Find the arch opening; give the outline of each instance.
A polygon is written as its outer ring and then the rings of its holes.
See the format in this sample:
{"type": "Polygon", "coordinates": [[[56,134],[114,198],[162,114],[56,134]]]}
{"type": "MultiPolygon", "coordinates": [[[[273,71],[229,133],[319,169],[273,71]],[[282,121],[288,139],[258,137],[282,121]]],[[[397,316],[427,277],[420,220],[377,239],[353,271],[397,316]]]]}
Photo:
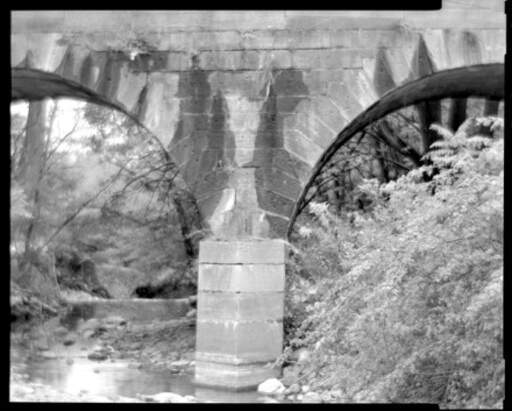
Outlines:
{"type": "Polygon", "coordinates": [[[493,102],[503,100],[505,96],[504,79],[504,64],[500,63],[492,64],[481,64],[440,71],[407,83],[388,91],[377,101],[351,121],[338,135],[317,161],[295,204],[288,226],[287,236],[290,236],[297,217],[304,208],[305,199],[315,180],[339,149],[359,133],[363,131],[371,124],[398,110],[424,102],[433,101],[438,101],[445,98],[462,99],[473,97],[487,98],[492,103],[486,104],[485,112],[493,102]]]}
{"type": "MultiPolygon", "coordinates": [[[[49,183],[53,184],[56,177],[63,180],[74,180],[79,182],[79,186],[87,185],[87,181],[92,183],[91,187],[96,187],[101,198],[110,193],[128,187],[127,193],[134,191],[133,187],[137,185],[136,191],[144,191],[143,187],[139,184],[151,177],[155,177],[155,182],[147,182],[154,185],[150,191],[160,190],[168,193],[167,198],[160,198],[160,193],[153,197],[145,199],[153,201],[158,198],[161,204],[168,204],[162,207],[173,212],[161,214],[170,215],[170,220],[166,223],[161,217],[162,229],[162,234],[170,229],[175,232],[169,241],[177,241],[178,248],[169,254],[175,254],[175,261],[183,261],[183,270],[179,269],[172,270],[178,273],[184,273],[184,277],[190,277],[189,286],[183,287],[179,282],[171,281],[163,275],[156,279],[150,276],[143,282],[147,288],[154,286],[156,292],[139,295],[136,287],[131,291],[135,297],[160,297],[164,294],[171,297],[177,295],[184,290],[190,294],[195,292],[195,272],[193,263],[198,254],[199,241],[206,231],[195,199],[184,182],[178,174],[179,170],[175,163],[171,160],[169,154],[157,137],[134,116],[127,112],[122,105],[110,101],[80,85],[52,73],[48,73],[30,69],[12,69],[12,102],[18,106],[18,110],[11,109],[11,113],[18,113],[20,129],[25,129],[24,136],[19,142],[20,152],[24,153],[27,130],[36,127],[33,133],[42,133],[47,148],[44,154],[50,153],[48,157],[52,156],[52,162],[57,161],[57,169],[62,168],[61,164],[68,164],[70,169],[74,166],[75,161],[70,158],[78,157],[82,171],[67,178],[66,173],[61,173],[61,179],[57,173],[53,177],[48,174],[44,177],[43,188],[49,183]],[[86,168],[88,160],[94,166],[96,157],[109,157],[109,153],[103,148],[107,147],[114,152],[119,149],[119,153],[127,159],[125,149],[131,144],[132,148],[146,147],[146,151],[150,151],[144,165],[138,165],[133,168],[128,163],[124,163],[122,158],[118,161],[112,157],[112,163],[116,162],[115,167],[120,166],[121,178],[114,182],[116,172],[102,175],[101,168],[112,171],[106,166],[95,169],[86,168]],[[91,119],[96,121],[96,125],[104,124],[106,132],[96,130],[90,133],[97,133],[93,136],[79,132],[72,136],[76,129],[70,125],[74,121],[82,121],[87,125],[91,119]],[[64,153],[70,146],[72,152],[78,145],[86,147],[90,155],[81,152],[77,155],[69,155],[64,153]],[[55,118],[59,124],[58,117],[63,115],[71,120],[62,127],[58,124],[57,131],[52,133],[51,129],[55,124],[55,118]],[[153,173],[139,180],[135,174],[133,178],[135,184],[131,182],[130,167],[141,174],[145,174],[146,168],[153,173]],[[104,192],[102,187],[93,185],[95,178],[92,174],[98,174],[98,170],[107,187],[104,192]],[[113,125],[120,130],[117,134],[124,141],[111,142],[108,140],[119,140],[113,132],[110,136],[108,129],[113,125]],[[16,103],[27,102],[24,114],[16,103]],[[75,118],[74,113],[80,111],[79,119],[75,118]],[[24,117],[26,122],[24,127],[20,122],[24,117]],[[27,120],[31,117],[37,124],[27,120]],[[153,165],[159,168],[152,171],[153,165]],[[27,76],[31,79],[25,83],[27,76]],[[164,187],[167,183],[169,190],[164,187]],[[161,190],[158,185],[163,186],[161,190]],[[65,162],[69,160],[69,164],[65,162]]],[[[31,238],[33,255],[48,256],[53,254],[45,252],[52,250],[56,239],[62,246],[67,243],[59,240],[63,233],[68,236],[68,228],[72,226],[83,227],[82,221],[88,222],[87,212],[99,211],[99,218],[120,210],[117,206],[110,207],[112,205],[109,196],[109,203],[104,203],[105,207],[96,207],[87,196],[81,196],[88,201],[76,202],[76,210],[69,208],[69,214],[62,214],[53,222],[48,223],[40,219],[35,228],[31,238]]],[[[54,261],[57,270],[66,269],[73,275],[82,270],[86,275],[90,270],[86,260],[85,268],[76,263],[78,256],[72,252],[64,252],[59,255],[55,254],[55,258],[60,261],[54,261]]],[[[130,270],[130,258],[126,259],[128,265],[116,258],[119,268],[107,267],[106,271],[126,272],[128,276],[133,274],[130,270]]],[[[18,192],[26,191],[24,182],[40,180],[33,173],[27,177],[16,180],[18,192]]],[[[119,230],[125,225],[122,220],[126,222],[131,219],[133,224],[140,224],[135,215],[131,216],[125,213],[116,217],[120,221],[119,230]]],[[[98,252],[94,239],[90,244],[83,243],[85,254],[98,252]]],[[[23,254],[27,248],[23,246],[23,240],[14,245],[23,254]]],[[[26,227],[31,224],[28,220],[23,222],[23,235],[19,238],[25,238],[26,227]]],[[[108,258],[100,264],[112,265],[108,258]]],[[[46,200],[46,213],[52,212],[46,200]]],[[[131,199],[125,198],[123,203],[130,203],[131,199]]],[[[50,187],[47,191],[51,195],[54,188],[50,187]]],[[[137,270],[141,272],[140,267],[135,267],[132,271],[137,270]]],[[[39,194],[39,202],[44,205],[41,201],[41,194],[39,194]]],[[[20,165],[20,161],[15,161],[16,165],[20,165]]],[[[94,233],[86,233],[94,237],[94,233]]],[[[102,236],[108,239],[110,235],[102,236]]],[[[151,220],[150,215],[146,223],[151,220]]],[[[33,203],[29,202],[30,209],[33,203]]],[[[119,297],[110,293],[110,296],[119,297]]],[[[93,221],[95,215],[91,214],[93,221]]],[[[72,187],[68,192],[73,192],[72,187]]],[[[108,227],[103,227],[107,232],[108,227]]],[[[33,155],[42,154],[38,152],[33,155]]],[[[58,186],[62,186],[61,181],[58,186]]],[[[134,281],[139,281],[136,277],[134,281]]]]}

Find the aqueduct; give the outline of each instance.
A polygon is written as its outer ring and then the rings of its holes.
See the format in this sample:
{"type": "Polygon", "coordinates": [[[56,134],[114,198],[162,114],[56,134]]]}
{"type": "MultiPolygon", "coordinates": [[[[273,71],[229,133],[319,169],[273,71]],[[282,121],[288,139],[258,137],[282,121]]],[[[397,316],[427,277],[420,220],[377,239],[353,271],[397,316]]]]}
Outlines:
{"type": "MultiPolygon", "coordinates": [[[[502,1],[444,1],[442,10],[422,12],[410,11],[127,11],[47,11],[12,12],[11,63],[13,68],[12,99],[74,96],[116,108],[130,114],[153,133],[170,150],[214,235],[200,244],[195,382],[201,384],[239,389],[253,387],[279,371],[269,366],[281,352],[286,234],[310,180],[334,150],[362,124],[396,104],[399,109],[416,89],[410,88],[401,94],[390,90],[438,71],[484,63],[503,63],[505,51],[505,16],[502,1]]],[[[503,98],[503,66],[494,64],[473,69],[453,97],[478,96],[503,98]],[[494,86],[479,87],[479,78],[497,72],[494,86]]],[[[423,98],[447,97],[439,90],[423,98]]]]}

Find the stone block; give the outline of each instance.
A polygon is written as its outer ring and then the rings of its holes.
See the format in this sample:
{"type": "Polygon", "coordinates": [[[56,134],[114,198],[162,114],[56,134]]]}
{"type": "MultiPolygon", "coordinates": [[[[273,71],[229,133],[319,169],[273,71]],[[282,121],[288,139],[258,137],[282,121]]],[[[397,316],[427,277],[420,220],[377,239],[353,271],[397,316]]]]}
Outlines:
{"type": "Polygon", "coordinates": [[[257,187],[258,195],[258,204],[262,209],[271,213],[286,217],[290,216],[292,211],[295,204],[295,200],[290,199],[278,193],[266,189],[261,187],[257,187]]]}
{"type": "Polygon", "coordinates": [[[293,115],[289,115],[284,121],[283,128],[285,130],[298,130],[317,144],[324,148],[329,145],[332,140],[337,133],[337,132],[330,127],[318,114],[310,111],[309,108],[301,108],[293,115]]]}
{"type": "Polygon", "coordinates": [[[216,192],[228,187],[229,173],[223,169],[218,169],[213,171],[202,174],[200,169],[199,175],[194,178],[187,178],[187,172],[184,177],[190,186],[193,184],[192,190],[194,194],[198,197],[206,196],[211,193],[216,192]]]}
{"type": "Polygon", "coordinates": [[[363,49],[310,49],[308,50],[294,50],[292,56],[294,68],[305,69],[332,69],[351,68],[362,67],[362,59],[368,52],[363,49]]]}
{"type": "Polygon", "coordinates": [[[247,153],[247,158],[251,153],[252,155],[251,161],[246,166],[267,168],[268,167],[272,167],[278,169],[302,182],[309,177],[312,168],[303,160],[283,149],[277,148],[259,148],[247,153]]]}
{"type": "Polygon", "coordinates": [[[242,35],[237,31],[212,31],[203,30],[192,33],[191,39],[191,48],[198,50],[221,50],[242,49],[242,35]]]}
{"type": "Polygon", "coordinates": [[[288,69],[293,66],[292,61],[292,53],[288,50],[268,50],[266,51],[261,51],[260,69],[261,68],[271,67],[275,69],[288,69]]]}
{"type": "Polygon", "coordinates": [[[275,360],[281,353],[283,337],[283,321],[265,320],[244,321],[236,320],[202,320],[200,311],[198,311],[196,343],[196,352],[211,353],[214,355],[230,355],[242,360],[249,362],[259,362],[275,360]]]}
{"type": "Polygon", "coordinates": [[[272,191],[290,199],[296,200],[302,188],[302,185],[299,179],[293,177],[279,169],[274,167],[268,167],[263,170],[264,174],[262,180],[262,184],[265,189],[272,191]]]}
{"type": "MultiPolygon", "coordinates": [[[[198,302],[198,317],[201,321],[208,320],[221,321],[219,320],[244,321],[269,320],[282,321],[283,316],[284,302],[284,296],[283,292],[256,292],[252,290],[249,292],[204,291],[199,285],[198,302]]],[[[284,273],[284,264],[281,269],[284,273]]]]}
{"type": "Polygon", "coordinates": [[[284,242],[279,240],[259,240],[229,241],[204,240],[200,242],[199,263],[224,264],[284,264],[285,260],[285,249],[284,242]]]}
{"type": "Polygon", "coordinates": [[[242,390],[248,390],[256,388],[259,384],[267,379],[279,376],[280,370],[276,368],[272,367],[272,363],[266,363],[239,365],[229,365],[225,363],[219,363],[212,361],[206,361],[200,360],[201,356],[199,355],[195,365],[195,372],[194,383],[200,386],[216,387],[235,391],[242,390]]]}
{"type": "Polygon", "coordinates": [[[290,32],[287,30],[264,30],[245,31],[242,35],[242,47],[250,49],[285,49],[289,48],[290,40],[290,32]]]}
{"type": "Polygon", "coordinates": [[[274,264],[234,264],[232,265],[210,264],[203,263],[199,264],[198,283],[198,290],[203,291],[247,292],[280,292],[284,291],[284,265],[274,264]]]}
{"type": "Polygon", "coordinates": [[[341,67],[336,69],[319,69],[304,71],[303,74],[304,83],[306,84],[309,90],[310,95],[326,95],[328,85],[332,82],[335,82],[339,83],[343,82],[344,75],[344,71],[341,67]]]}
{"type": "Polygon", "coordinates": [[[300,131],[296,130],[287,130],[285,136],[285,141],[284,145],[285,149],[296,155],[308,163],[312,168],[316,163],[316,162],[320,157],[323,153],[324,150],[318,145],[304,136],[300,131]]]}
{"type": "Polygon", "coordinates": [[[332,29],[328,31],[327,35],[329,38],[329,47],[357,48],[361,47],[360,34],[360,30],[348,29],[332,29]]]}
{"type": "Polygon", "coordinates": [[[57,10],[49,11],[40,10],[36,11],[15,11],[11,12],[11,33],[18,33],[31,32],[42,33],[52,33],[61,31],[65,23],[66,11],[55,11],[57,10]]]}
{"type": "Polygon", "coordinates": [[[261,69],[261,58],[259,51],[255,50],[227,50],[225,51],[205,51],[200,53],[199,56],[200,63],[199,64],[202,69],[209,70],[233,70],[250,69],[254,70],[261,69]]]}
{"type": "Polygon", "coordinates": [[[269,238],[286,238],[289,222],[289,217],[282,217],[274,215],[267,214],[266,219],[268,222],[270,227],[269,238]]]}

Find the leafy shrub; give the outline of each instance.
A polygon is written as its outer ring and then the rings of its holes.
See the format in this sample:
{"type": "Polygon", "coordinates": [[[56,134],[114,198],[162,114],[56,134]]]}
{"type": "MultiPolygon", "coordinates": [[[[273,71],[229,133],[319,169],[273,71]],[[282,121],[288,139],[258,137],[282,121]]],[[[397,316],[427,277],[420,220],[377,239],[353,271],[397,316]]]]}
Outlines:
{"type": "Polygon", "coordinates": [[[428,155],[429,164],[414,170],[392,182],[382,185],[375,180],[368,180],[358,187],[372,199],[372,209],[366,213],[355,211],[337,216],[331,214],[323,204],[315,204],[310,209],[316,224],[301,229],[301,239],[296,242],[297,252],[305,263],[301,267],[310,274],[306,286],[296,286],[305,280],[299,276],[289,281],[295,284],[295,295],[288,297],[289,310],[305,309],[306,317],[297,329],[289,330],[288,344],[291,348],[307,346],[312,353],[310,362],[303,365],[302,374],[313,388],[321,390],[336,389],[349,401],[368,402],[422,402],[437,403],[446,408],[501,407],[504,396],[504,367],[502,355],[503,179],[503,139],[469,134],[473,127],[485,121],[495,128],[501,127],[498,119],[470,119],[455,134],[437,127],[444,140],[435,143],[428,155]]]}

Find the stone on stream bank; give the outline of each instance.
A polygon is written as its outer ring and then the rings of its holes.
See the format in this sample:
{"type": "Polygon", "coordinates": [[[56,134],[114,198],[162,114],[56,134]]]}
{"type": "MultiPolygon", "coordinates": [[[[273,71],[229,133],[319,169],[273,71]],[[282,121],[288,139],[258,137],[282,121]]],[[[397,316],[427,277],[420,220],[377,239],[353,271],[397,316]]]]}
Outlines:
{"type": "Polygon", "coordinates": [[[279,380],[275,378],[271,378],[266,380],[258,386],[258,392],[267,395],[280,395],[284,393],[285,391],[285,386],[279,380]]]}
{"type": "Polygon", "coordinates": [[[107,318],[122,318],[124,321],[140,323],[149,323],[155,321],[165,321],[186,316],[191,308],[191,302],[189,298],[173,299],[144,299],[133,298],[129,299],[102,299],[83,301],[67,301],[69,308],[67,315],[63,319],[63,323],[75,321],[81,317],[85,320],[94,319],[101,320],[107,318]]]}

